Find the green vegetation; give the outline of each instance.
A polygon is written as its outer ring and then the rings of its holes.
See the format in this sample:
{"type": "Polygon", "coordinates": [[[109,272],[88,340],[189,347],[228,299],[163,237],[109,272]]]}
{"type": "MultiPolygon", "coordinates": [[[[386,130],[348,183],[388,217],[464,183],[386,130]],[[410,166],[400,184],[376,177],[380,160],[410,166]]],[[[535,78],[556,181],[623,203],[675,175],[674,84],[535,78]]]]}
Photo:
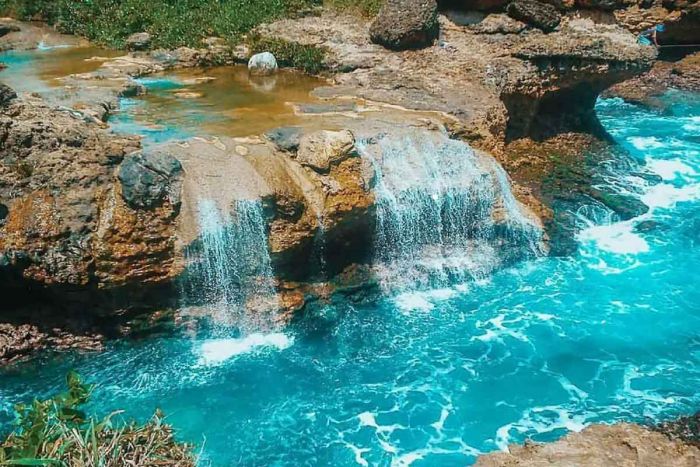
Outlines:
{"type": "Polygon", "coordinates": [[[142,425],[132,423],[117,427],[112,422],[118,411],[103,419],[87,416],[82,408],[87,403],[92,387],[82,382],[78,374],[70,372],[67,377],[68,391],[47,400],[35,400],[32,404],[16,406],[16,428],[0,444],[0,466],[114,467],[128,465],[147,465],[192,467],[196,464],[188,446],[174,441],[171,428],[162,422],[162,416],[158,411],[150,421],[142,425]]]}
{"type": "Polygon", "coordinates": [[[247,43],[252,53],[258,53],[268,51],[274,55],[280,65],[294,67],[305,71],[312,74],[320,72],[323,68],[323,63],[325,52],[322,48],[287,41],[280,39],[262,37],[256,34],[251,34],[248,38],[247,43]]]}
{"type": "Polygon", "coordinates": [[[292,16],[316,4],[321,0],[0,0],[0,13],[23,19],[41,19],[55,25],[63,32],[80,35],[94,41],[111,47],[122,48],[127,37],[136,32],[146,31],[153,35],[155,47],[199,46],[202,38],[209,36],[217,36],[235,42],[242,35],[261,23],[283,17],[292,16]]]}
{"type": "MultiPolygon", "coordinates": [[[[210,36],[217,36],[233,42],[239,41],[242,35],[262,23],[285,17],[293,16],[322,4],[326,7],[369,16],[376,14],[384,0],[0,0],[0,14],[13,16],[23,20],[37,19],[56,25],[60,31],[85,37],[97,43],[116,48],[123,48],[126,40],[131,34],[144,31],[152,34],[155,47],[174,48],[180,46],[199,46],[201,39],[210,36]]],[[[313,59],[312,53],[303,52],[300,61],[313,59]]]]}
{"type": "Polygon", "coordinates": [[[384,2],[384,0],[324,0],[324,6],[334,9],[354,13],[367,17],[371,17],[376,15],[384,2]]]}

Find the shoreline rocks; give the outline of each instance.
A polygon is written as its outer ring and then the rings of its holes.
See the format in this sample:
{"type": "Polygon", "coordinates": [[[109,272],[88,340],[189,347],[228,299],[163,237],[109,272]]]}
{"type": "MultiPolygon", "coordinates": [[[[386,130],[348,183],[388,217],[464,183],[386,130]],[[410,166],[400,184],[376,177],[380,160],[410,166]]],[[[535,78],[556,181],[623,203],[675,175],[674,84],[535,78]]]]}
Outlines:
{"type": "Polygon", "coordinates": [[[523,445],[511,445],[508,452],[493,453],[480,456],[477,460],[476,467],[526,466],[531,467],[558,465],[575,465],[579,467],[593,467],[619,465],[633,465],[639,467],[655,467],[659,466],[682,467],[700,464],[700,449],[694,446],[670,439],[662,434],[639,425],[621,423],[613,425],[591,425],[579,433],[570,433],[558,441],[543,444],[527,442],[523,445]]]}

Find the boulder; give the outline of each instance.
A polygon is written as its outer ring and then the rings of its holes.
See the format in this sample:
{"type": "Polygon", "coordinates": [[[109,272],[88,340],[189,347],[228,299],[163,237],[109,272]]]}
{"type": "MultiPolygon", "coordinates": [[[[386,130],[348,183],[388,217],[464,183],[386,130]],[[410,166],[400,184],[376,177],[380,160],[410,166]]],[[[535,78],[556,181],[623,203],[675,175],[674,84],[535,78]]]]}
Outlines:
{"type": "Polygon", "coordinates": [[[302,133],[302,129],[299,127],[281,127],[269,131],[264,134],[265,138],[276,145],[279,149],[290,152],[296,151],[298,149],[300,140],[302,133]]]}
{"type": "Polygon", "coordinates": [[[17,97],[17,95],[15,91],[7,85],[0,83],[0,106],[4,107],[6,105],[11,101],[17,97]]]}
{"type": "Polygon", "coordinates": [[[118,177],[122,187],[122,196],[129,206],[135,209],[150,208],[158,205],[167,199],[171,205],[177,206],[180,202],[180,183],[182,167],[179,161],[168,154],[162,153],[150,153],[145,155],[138,154],[127,157],[121,165],[118,177]]]}
{"type": "Polygon", "coordinates": [[[273,54],[269,52],[264,52],[253,55],[248,62],[248,69],[250,74],[261,76],[271,75],[277,72],[278,68],[277,60],[273,54]]]}
{"type": "Polygon", "coordinates": [[[508,5],[507,12],[510,17],[546,32],[550,32],[556,29],[560,22],[562,17],[557,8],[551,5],[534,0],[515,0],[508,5]]]}
{"type": "Polygon", "coordinates": [[[149,49],[152,41],[152,37],[149,33],[145,32],[141,32],[133,34],[127,38],[126,43],[127,50],[134,51],[141,51],[149,49]]]}
{"type": "Polygon", "coordinates": [[[378,15],[370,26],[370,37],[373,42],[393,50],[399,50],[423,48],[432,44],[439,34],[439,25],[437,17],[437,4],[435,0],[387,0],[382,7],[378,15]]]}
{"type": "Polygon", "coordinates": [[[349,130],[333,131],[324,130],[305,135],[300,141],[297,156],[297,161],[304,166],[309,167],[319,173],[327,173],[332,166],[350,157],[354,151],[354,136],[349,130]]]}

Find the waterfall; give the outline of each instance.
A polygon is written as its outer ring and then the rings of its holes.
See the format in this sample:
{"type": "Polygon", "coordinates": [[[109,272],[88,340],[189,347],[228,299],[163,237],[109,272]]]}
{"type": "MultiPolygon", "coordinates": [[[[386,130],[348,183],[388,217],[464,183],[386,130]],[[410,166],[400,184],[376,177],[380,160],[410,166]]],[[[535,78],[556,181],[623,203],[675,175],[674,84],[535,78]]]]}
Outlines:
{"type": "Polygon", "coordinates": [[[245,331],[275,328],[275,316],[278,306],[268,245],[266,226],[261,201],[238,200],[235,204],[231,214],[222,213],[213,200],[202,200],[199,204],[199,239],[187,251],[188,269],[185,282],[185,297],[188,302],[203,307],[218,324],[238,327],[245,331]]]}
{"type": "Polygon", "coordinates": [[[492,158],[477,153],[467,145],[436,132],[417,131],[399,138],[388,136],[359,142],[358,147],[361,153],[373,162],[377,175],[377,230],[374,248],[375,268],[383,285],[391,291],[399,291],[409,287],[433,287],[485,276],[501,265],[510,261],[540,254],[542,231],[525,214],[513,195],[505,172],[492,158]]]}

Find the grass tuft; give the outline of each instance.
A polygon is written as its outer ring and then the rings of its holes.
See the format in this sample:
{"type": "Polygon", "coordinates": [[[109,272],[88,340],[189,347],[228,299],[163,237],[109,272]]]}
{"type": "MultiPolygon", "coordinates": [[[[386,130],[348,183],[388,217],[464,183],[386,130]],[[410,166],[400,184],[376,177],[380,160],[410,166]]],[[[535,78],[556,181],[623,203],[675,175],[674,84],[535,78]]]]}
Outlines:
{"type": "Polygon", "coordinates": [[[76,373],[72,372],[67,375],[67,391],[47,400],[34,400],[30,405],[20,404],[15,407],[16,416],[15,429],[0,444],[0,465],[22,465],[68,467],[99,467],[136,466],[195,467],[195,460],[188,445],[177,443],[174,439],[171,427],[163,422],[163,416],[159,411],[145,424],[132,423],[117,425],[112,420],[121,412],[115,412],[103,419],[87,416],[83,409],[88,400],[92,387],[83,383],[76,373]]]}
{"type": "Polygon", "coordinates": [[[305,45],[276,38],[263,37],[257,34],[250,34],[246,40],[252,54],[264,52],[271,52],[275,57],[281,66],[295,67],[308,73],[315,74],[321,72],[324,68],[325,50],[315,46],[305,45]]]}

